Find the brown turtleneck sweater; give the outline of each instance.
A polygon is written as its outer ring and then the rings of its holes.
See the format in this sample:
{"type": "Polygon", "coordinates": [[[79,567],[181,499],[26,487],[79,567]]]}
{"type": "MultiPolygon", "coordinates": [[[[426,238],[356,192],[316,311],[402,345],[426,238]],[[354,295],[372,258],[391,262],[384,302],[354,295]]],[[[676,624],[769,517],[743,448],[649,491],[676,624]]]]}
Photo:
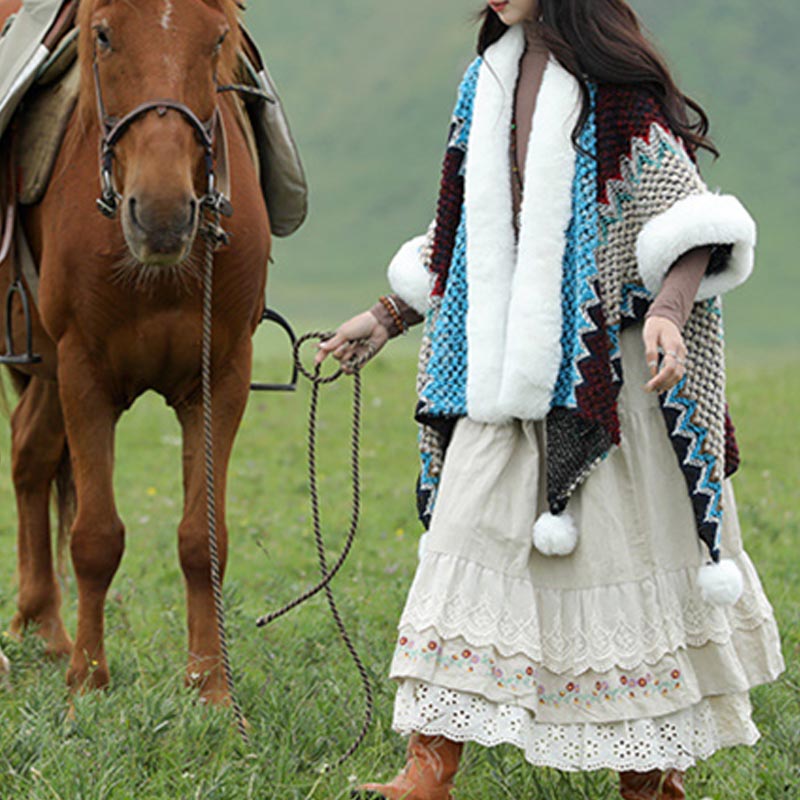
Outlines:
{"type": "MultiPolygon", "coordinates": [[[[549,57],[549,53],[538,33],[536,23],[525,23],[527,47],[521,59],[515,102],[516,130],[512,132],[512,190],[515,223],[518,219],[524,188],[525,168],[536,103],[549,57]]],[[[711,255],[711,247],[701,247],[689,251],[673,265],[665,278],[661,289],[647,313],[647,318],[658,317],[669,319],[682,329],[687,322],[701,282],[708,268],[711,255]]],[[[393,337],[402,332],[391,315],[379,301],[372,309],[372,313],[393,337]]],[[[396,295],[392,295],[406,327],[410,327],[422,321],[423,317],[396,295]]]]}

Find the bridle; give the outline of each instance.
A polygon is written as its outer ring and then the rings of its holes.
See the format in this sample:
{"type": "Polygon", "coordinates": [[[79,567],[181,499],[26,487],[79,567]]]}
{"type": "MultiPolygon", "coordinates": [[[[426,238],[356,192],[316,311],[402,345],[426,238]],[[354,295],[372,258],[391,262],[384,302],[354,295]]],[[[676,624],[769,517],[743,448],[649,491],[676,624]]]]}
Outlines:
{"type": "MultiPolygon", "coordinates": [[[[205,123],[185,104],[172,99],[158,99],[144,102],[119,119],[109,115],[104,102],[97,60],[93,64],[93,70],[98,114],[102,131],[100,146],[100,164],[101,194],[97,201],[97,207],[103,215],[111,219],[116,217],[122,197],[115,187],[113,175],[113,165],[115,157],[115,148],[134,123],[154,110],[161,118],[170,110],[178,112],[193,130],[204,151],[205,194],[201,199],[201,206],[215,210],[225,216],[230,216],[233,210],[229,199],[218,190],[215,169],[214,146],[218,127],[221,123],[220,107],[216,106],[212,115],[205,123]]],[[[235,87],[218,87],[217,91],[228,91],[235,87]]]]}

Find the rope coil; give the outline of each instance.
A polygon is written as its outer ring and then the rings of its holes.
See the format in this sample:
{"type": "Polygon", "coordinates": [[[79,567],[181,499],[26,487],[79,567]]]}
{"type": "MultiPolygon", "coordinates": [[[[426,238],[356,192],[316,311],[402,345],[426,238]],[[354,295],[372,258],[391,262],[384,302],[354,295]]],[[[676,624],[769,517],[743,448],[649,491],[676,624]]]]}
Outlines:
{"type": "Polygon", "coordinates": [[[353,371],[353,405],[351,445],[352,507],[350,524],[343,550],[330,569],[328,563],[321,526],[316,461],[317,444],[316,440],[319,393],[320,386],[332,384],[346,372],[342,367],[328,377],[321,377],[321,365],[317,364],[312,374],[302,363],[301,350],[306,342],[313,340],[324,341],[332,337],[333,333],[313,332],[300,337],[295,345],[294,356],[298,371],[312,383],[309,418],[308,453],[309,485],[314,534],[321,579],[317,584],[278,610],[259,618],[256,624],[260,627],[264,627],[289,613],[323,591],[341,639],[359,673],[364,691],[366,708],[363,723],[359,734],[344,754],[338,758],[334,765],[325,767],[323,771],[327,772],[342,765],[354,754],[364,741],[372,722],[374,711],[374,696],[368,672],[354,645],[341,616],[330,585],[345,563],[352,548],[357,531],[360,517],[360,439],[362,390],[360,369],[364,361],[349,364],[353,371]]]}
{"type": "MultiPolygon", "coordinates": [[[[267,626],[323,591],[339,634],[360,675],[365,697],[365,715],[359,734],[344,754],[331,766],[325,766],[323,771],[328,772],[340,766],[352,756],[365,740],[374,715],[374,698],[368,672],[354,645],[341,616],[330,585],[343,566],[351,550],[357,532],[360,515],[360,436],[362,395],[360,369],[364,362],[350,362],[354,377],[352,441],[352,476],[353,492],[351,520],[345,546],[330,570],[321,529],[316,460],[316,435],[319,389],[323,385],[332,384],[345,373],[342,367],[328,377],[322,377],[319,363],[311,373],[302,364],[300,350],[305,343],[314,339],[325,340],[334,334],[314,332],[299,338],[294,347],[294,358],[299,372],[312,383],[309,423],[308,450],[309,480],[315,541],[322,580],[308,591],[276,612],[260,618],[256,623],[260,627],[267,626]]],[[[216,519],[211,372],[212,350],[212,317],[214,253],[227,240],[220,224],[220,209],[214,205],[208,205],[209,218],[203,230],[206,241],[206,250],[203,283],[202,390],[207,521],[213,596],[224,675],[239,733],[246,746],[250,744],[245,717],[236,696],[227,637],[216,519]]]]}

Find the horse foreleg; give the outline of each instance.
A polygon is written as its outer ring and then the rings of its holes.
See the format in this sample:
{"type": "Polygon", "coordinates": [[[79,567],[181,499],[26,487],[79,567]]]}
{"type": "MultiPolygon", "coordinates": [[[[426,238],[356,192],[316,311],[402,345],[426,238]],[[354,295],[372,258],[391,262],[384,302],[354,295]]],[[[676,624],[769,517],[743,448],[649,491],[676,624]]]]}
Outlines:
{"type": "Polygon", "coordinates": [[[114,430],[118,414],[108,394],[93,378],[90,360],[72,348],[59,345],[59,383],[67,435],[72,456],[77,506],[76,518],[72,527],[70,549],[78,587],[78,621],[76,639],[66,681],[74,690],[82,687],[103,688],[110,682],[104,646],[104,605],[107,592],[118,567],[124,550],[124,528],[116,509],[113,488],[114,430]]]}
{"type": "Polygon", "coordinates": [[[38,634],[45,640],[47,654],[56,657],[70,655],[72,643],[64,627],[60,611],[61,597],[53,566],[50,525],[50,490],[65,450],[66,440],[57,385],[34,377],[25,388],[12,416],[12,472],[18,511],[18,561],[19,583],[18,610],[11,624],[11,634],[20,635],[29,626],[35,626],[38,634]]]}
{"type": "MultiPolygon", "coordinates": [[[[230,698],[221,662],[221,653],[212,588],[206,500],[206,478],[202,403],[196,398],[192,403],[179,406],[176,410],[183,430],[184,512],[179,529],[179,554],[187,592],[189,655],[186,677],[187,685],[199,686],[202,698],[217,704],[229,702],[230,698]]],[[[224,574],[227,557],[227,531],[225,521],[225,503],[227,470],[234,439],[246,404],[249,390],[251,349],[249,339],[243,349],[229,358],[224,372],[215,378],[213,390],[213,435],[216,519],[216,527],[221,574],[224,574]]]]}

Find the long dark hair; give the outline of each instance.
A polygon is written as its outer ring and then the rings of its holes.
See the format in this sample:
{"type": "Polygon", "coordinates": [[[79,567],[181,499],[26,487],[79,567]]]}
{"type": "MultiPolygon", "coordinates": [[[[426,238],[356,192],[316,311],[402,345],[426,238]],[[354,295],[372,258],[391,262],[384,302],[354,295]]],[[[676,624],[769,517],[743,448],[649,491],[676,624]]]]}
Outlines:
{"type": "MultiPolygon", "coordinates": [[[[676,84],[664,59],[643,33],[638,17],[625,0],[539,0],[541,36],[553,56],[579,81],[583,97],[583,107],[573,135],[575,145],[590,112],[588,81],[641,86],[650,92],[660,104],[671,128],[691,150],[705,149],[718,158],[719,153],[708,136],[709,118],[701,105],[682,93],[676,84]]],[[[481,56],[508,28],[491,8],[487,7],[478,15],[482,22],[478,42],[478,52],[481,56]]]]}

